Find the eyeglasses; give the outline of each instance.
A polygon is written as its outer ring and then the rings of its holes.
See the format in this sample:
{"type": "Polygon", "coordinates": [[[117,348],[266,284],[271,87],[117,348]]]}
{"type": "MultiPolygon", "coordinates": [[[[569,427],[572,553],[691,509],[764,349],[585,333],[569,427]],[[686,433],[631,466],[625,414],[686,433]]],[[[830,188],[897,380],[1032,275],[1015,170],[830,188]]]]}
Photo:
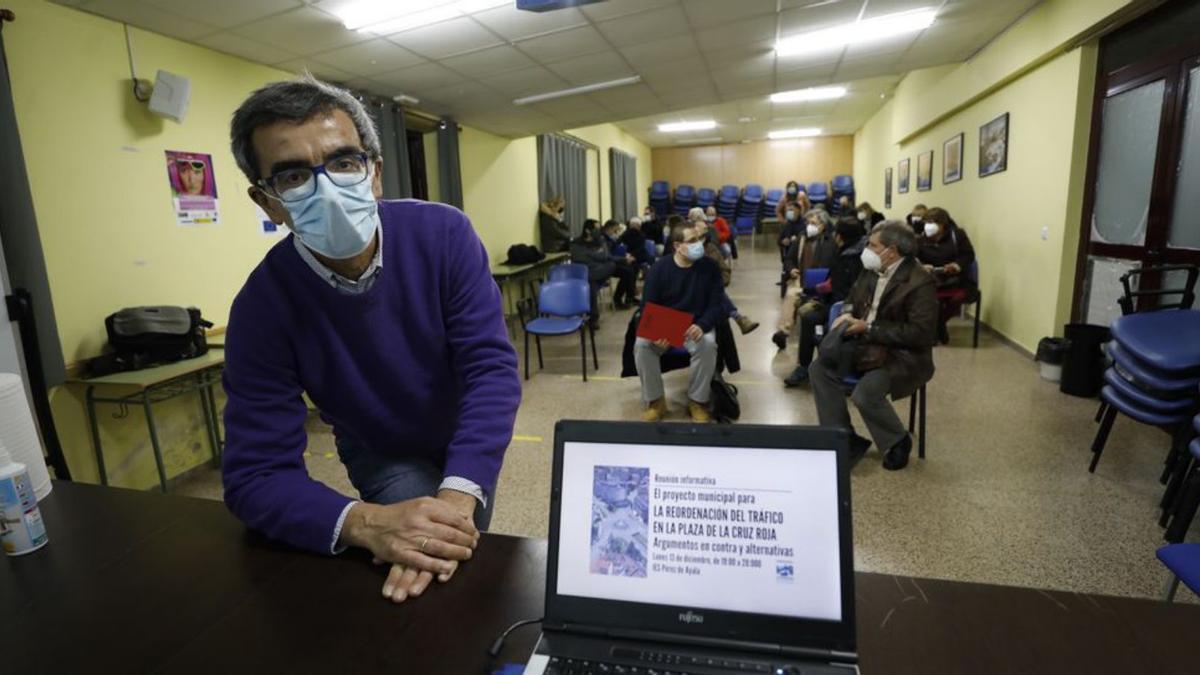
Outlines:
{"type": "Polygon", "coordinates": [[[258,182],[261,187],[269,188],[282,202],[294,202],[303,200],[315,194],[317,185],[316,174],[325,174],[334,185],[341,187],[350,187],[363,182],[369,175],[368,153],[356,153],[333,158],[323,164],[305,168],[286,169],[258,182]]]}
{"type": "Polygon", "coordinates": [[[178,168],[191,169],[197,171],[203,171],[206,165],[203,161],[195,160],[179,159],[175,161],[178,168]]]}

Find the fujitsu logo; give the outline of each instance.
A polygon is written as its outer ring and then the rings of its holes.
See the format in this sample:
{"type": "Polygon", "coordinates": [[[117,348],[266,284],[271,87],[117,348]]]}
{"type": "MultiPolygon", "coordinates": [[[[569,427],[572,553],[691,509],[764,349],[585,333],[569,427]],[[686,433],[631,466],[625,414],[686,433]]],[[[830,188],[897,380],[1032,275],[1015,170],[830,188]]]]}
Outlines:
{"type": "Polygon", "coordinates": [[[690,624],[702,624],[704,621],[704,616],[689,610],[687,613],[679,613],[678,618],[681,623],[690,624]]]}

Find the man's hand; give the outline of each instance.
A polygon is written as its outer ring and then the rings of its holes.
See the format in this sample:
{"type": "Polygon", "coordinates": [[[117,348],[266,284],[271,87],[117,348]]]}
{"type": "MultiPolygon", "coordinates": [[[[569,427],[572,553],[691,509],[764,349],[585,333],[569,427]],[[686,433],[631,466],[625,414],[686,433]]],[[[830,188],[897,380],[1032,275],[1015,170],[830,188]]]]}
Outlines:
{"type": "Polygon", "coordinates": [[[632,264],[636,262],[636,258],[632,255],[630,254],[626,254],[625,259],[627,263],[632,264]]]}
{"type": "Polygon", "coordinates": [[[665,339],[660,339],[653,342],[654,346],[661,349],[667,349],[671,346],[669,340],[665,339]]]}
{"type": "Polygon", "coordinates": [[[836,329],[844,323],[853,319],[850,313],[843,313],[836,318],[832,324],[830,328],[831,331],[836,329]]]}
{"type": "Polygon", "coordinates": [[[685,340],[692,341],[698,341],[703,337],[704,331],[697,325],[693,324],[685,331],[685,340]]]}
{"type": "Polygon", "coordinates": [[[961,267],[956,263],[952,262],[944,266],[944,270],[946,274],[951,275],[957,275],[961,273],[961,267]]]}
{"type": "MultiPolygon", "coordinates": [[[[398,563],[392,565],[382,590],[383,596],[398,604],[410,597],[419,597],[428,587],[432,581],[433,573],[398,563]]],[[[454,490],[441,490],[436,498],[447,502],[451,507],[467,516],[473,524],[473,513],[478,502],[474,496],[454,490]]],[[[438,574],[437,578],[440,583],[448,582],[459,566],[458,561],[450,561],[451,565],[449,569],[438,574]]],[[[375,558],[376,565],[384,561],[375,558]]]]}
{"type": "Polygon", "coordinates": [[[925,265],[922,265],[926,272],[931,273],[935,272],[934,271],[934,266],[927,264],[923,264],[925,265]]]}
{"type": "Polygon", "coordinates": [[[456,567],[455,562],[469,559],[478,541],[479,534],[471,517],[455,504],[441,498],[424,497],[386,506],[366,503],[356,503],[350,510],[344,523],[339,542],[368,549],[381,561],[397,563],[423,571],[445,575],[452,574],[456,567]]]}
{"type": "Polygon", "coordinates": [[[801,275],[801,271],[797,268],[793,268],[789,273],[789,276],[793,279],[798,279],[801,275]]]}
{"type": "Polygon", "coordinates": [[[852,318],[846,320],[847,326],[844,335],[849,336],[865,333],[869,327],[865,320],[852,318]]]}

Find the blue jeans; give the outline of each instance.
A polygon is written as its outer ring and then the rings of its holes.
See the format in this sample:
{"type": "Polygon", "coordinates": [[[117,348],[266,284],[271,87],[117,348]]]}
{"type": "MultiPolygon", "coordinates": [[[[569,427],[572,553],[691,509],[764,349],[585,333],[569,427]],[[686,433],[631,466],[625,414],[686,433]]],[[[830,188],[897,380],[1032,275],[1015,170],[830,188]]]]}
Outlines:
{"type": "MultiPolygon", "coordinates": [[[[351,482],[359,492],[362,500],[366,502],[385,505],[427,496],[435,496],[443,479],[443,468],[429,458],[416,456],[385,456],[355,445],[341,438],[336,438],[336,444],[339,456],[348,473],[351,482]]],[[[477,503],[474,515],[475,526],[482,531],[486,531],[491,520],[495,495],[487,495],[487,507],[477,503]]]]}

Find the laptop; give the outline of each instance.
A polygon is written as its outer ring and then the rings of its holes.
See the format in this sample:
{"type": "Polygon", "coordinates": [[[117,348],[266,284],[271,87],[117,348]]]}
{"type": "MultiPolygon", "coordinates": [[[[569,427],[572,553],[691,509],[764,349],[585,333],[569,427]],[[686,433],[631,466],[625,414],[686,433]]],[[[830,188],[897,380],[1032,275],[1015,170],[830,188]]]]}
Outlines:
{"type": "Polygon", "coordinates": [[[593,673],[634,675],[763,673],[789,675],[857,673],[849,471],[846,432],[827,428],[742,425],[709,425],[560,421],[555,430],[546,596],[543,632],[525,671],[525,675],[589,675],[593,673]]]}

